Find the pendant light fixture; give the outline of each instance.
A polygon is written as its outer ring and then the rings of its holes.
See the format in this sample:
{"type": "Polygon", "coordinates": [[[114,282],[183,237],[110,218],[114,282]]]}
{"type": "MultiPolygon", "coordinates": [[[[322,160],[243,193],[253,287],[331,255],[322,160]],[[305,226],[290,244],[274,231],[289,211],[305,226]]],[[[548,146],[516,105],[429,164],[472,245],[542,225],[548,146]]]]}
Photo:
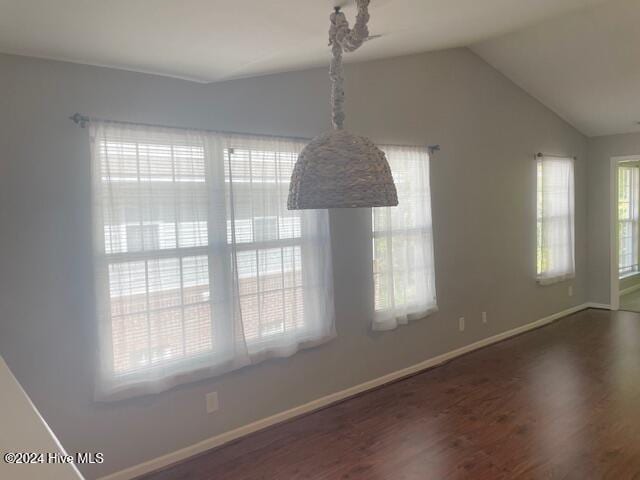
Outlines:
{"type": "Polygon", "coordinates": [[[367,24],[369,19],[368,6],[370,0],[356,0],[358,12],[355,25],[351,30],[344,14],[338,6],[330,16],[331,24],[329,33],[332,50],[332,59],[330,67],[332,114],[333,130],[315,138],[302,150],[295,165],[291,180],[288,201],[288,210],[337,208],[394,206],[398,204],[397,194],[391,171],[384,153],[369,139],[349,133],[343,129],[344,115],[343,109],[344,101],[343,73],[342,60],[343,51],[352,52],[362,45],[369,35],[367,24]]]}

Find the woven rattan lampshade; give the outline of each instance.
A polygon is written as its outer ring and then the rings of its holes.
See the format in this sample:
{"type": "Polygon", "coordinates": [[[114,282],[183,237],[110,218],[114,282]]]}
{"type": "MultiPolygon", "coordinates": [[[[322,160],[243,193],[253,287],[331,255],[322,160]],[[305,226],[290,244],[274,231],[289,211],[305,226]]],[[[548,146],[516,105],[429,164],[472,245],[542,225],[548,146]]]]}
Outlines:
{"type": "Polygon", "coordinates": [[[398,204],[397,195],[391,172],[384,153],[367,138],[354,135],[343,130],[334,130],[312,140],[301,152],[293,171],[288,202],[288,209],[314,209],[355,207],[394,206],[398,204]]]}
{"type": "Polygon", "coordinates": [[[288,201],[288,210],[338,208],[394,206],[398,204],[397,194],[391,171],[384,153],[369,139],[346,132],[343,128],[344,115],[343,110],[344,96],[342,68],[342,50],[352,51],[359,47],[368,37],[367,23],[369,18],[368,11],[369,0],[357,0],[358,8],[358,16],[353,29],[349,29],[345,16],[338,8],[331,16],[330,42],[333,55],[330,71],[332,86],[332,104],[333,130],[315,138],[302,150],[295,165],[291,179],[288,201]]]}

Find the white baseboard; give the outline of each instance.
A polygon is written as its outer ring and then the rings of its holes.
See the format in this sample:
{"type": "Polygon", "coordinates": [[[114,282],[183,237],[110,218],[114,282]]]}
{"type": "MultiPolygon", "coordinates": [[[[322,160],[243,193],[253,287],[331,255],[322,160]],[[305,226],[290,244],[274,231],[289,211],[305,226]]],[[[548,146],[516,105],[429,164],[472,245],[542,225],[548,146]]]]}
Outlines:
{"type": "Polygon", "coordinates": [[[481,340],[449,352],[442,354],[419,363],[312,401],[207,439],[181,449],[114,473],[101,478],[100,480],[130,480],[138,476],[161,469],[239,438],[282,422],[333,404],[358,394],[444,363],[462,355],[553,322],[571,314],[589,308],[602,308],[609,309],[608,305],[592,303],[584,303],[511,330],[481,340]]]}
{"type": "Polygon", "coordinates": [[[584,304],[585,308],[602,309],[607,310],[611,310],[611,305],[609,304],[597,303],[593,302],[589,302],[584,304]]]}

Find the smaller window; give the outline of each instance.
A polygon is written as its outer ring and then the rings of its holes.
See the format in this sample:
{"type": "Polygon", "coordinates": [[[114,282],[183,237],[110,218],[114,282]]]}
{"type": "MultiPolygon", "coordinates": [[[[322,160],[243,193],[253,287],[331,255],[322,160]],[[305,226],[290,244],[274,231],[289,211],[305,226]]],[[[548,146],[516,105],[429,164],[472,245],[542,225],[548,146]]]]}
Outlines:
{"type": "Polygon", "coordinates": [[[640,203],[639,178],[639,168],[637,164],[619,165],[618,172],[618,230],[619,252],[619,274],[620,278],[635,274],[639,271],[638,266],[639,255],[638,240],[638,226],[640,203]]]}
{"type": "Polygon", "coordinates": [[[387,157],[398,193],[399,206],[372,208],[373,266],[375,309],[373,330],[390,330],[411,320],[421,318],[437,310],[435,279],[429,171],[429,156],[425,148],[412,147],[381,146],[387,157]]]}
{"type": "Polygon", "coordinates": [[[575,277],[574,241],[574,158],[544,156],[537,158],[537,279],[540,284],[549,284],[575,277]]]}

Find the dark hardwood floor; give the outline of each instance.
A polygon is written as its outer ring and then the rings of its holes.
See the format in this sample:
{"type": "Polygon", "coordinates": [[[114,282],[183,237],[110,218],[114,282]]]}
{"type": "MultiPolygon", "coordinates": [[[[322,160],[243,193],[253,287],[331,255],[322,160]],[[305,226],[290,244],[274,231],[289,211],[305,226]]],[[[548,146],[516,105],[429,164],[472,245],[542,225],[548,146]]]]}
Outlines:
{"type": "Polygon", "coordinates": [[[383,387],[309,415],[265,430],[157,473],[145,476],[144,480],[361,479],[365,480],[526,479],[640,479],[640,314],[587,309],[545,327],[458,358],[450,363],[383,387]]]}

